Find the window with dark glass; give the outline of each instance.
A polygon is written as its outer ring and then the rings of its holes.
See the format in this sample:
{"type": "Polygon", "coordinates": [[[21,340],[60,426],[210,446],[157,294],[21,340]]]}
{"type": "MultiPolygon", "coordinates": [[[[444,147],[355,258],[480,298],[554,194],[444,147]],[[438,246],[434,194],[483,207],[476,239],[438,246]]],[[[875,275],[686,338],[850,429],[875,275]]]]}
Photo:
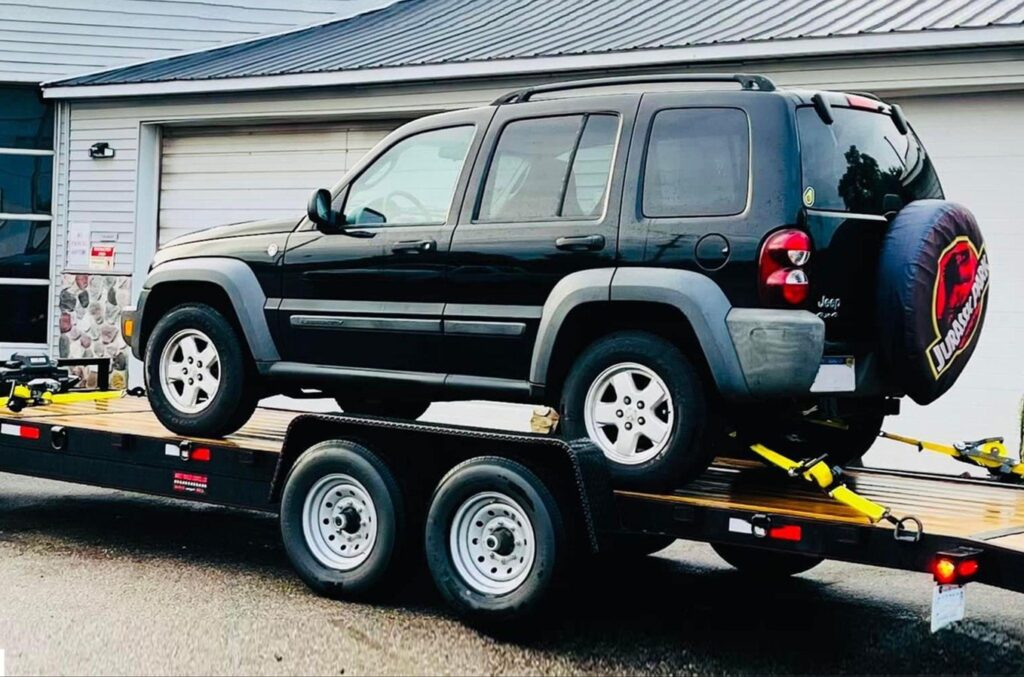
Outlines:
{"type": "Polygon", "coordinates": [[[745,113],[737,109],[716,108],[665,109],[654,116],[649,136],[644,170],[642,208],[645,217],[679,217],[722,216],[738,214],[746,208],[750,167],[749,124],[745,113]]]}
{"type": "Polygon", "coordinates": [[[46,342],[48,329],[51,226],[51,204],[53,156],[53,109],[43,102],[36,87],[0,87],[0,177],[0,295],[3,299],[3,320],[0,324],[0,352],[7,352],[12,344],[42,344],[46,342]]]}
{"type": "Polygon", "coordinates": [[[605,114],[593,114],[529,119],[511,122],[503,129],[488,170],[477,216],[480,221],[521,222],[563,218],[593,219],[600,217],[604,210],[614,150],[618,135],[619,122],[617,116],[605,114]]]}
{"type": "Polygon", "coordinates": [[[817,209],[872,214],[884,214],[883,202],[886,194],[898,195],[905,204],[917,199],[942,198],[940,184],[930,161],[913,132],[906,135],[901,134],[888,114],[833,106],[833,124],[827,126],[810,106],[797,110],[804,189],[813,189],[813,207],[817,209]]]}

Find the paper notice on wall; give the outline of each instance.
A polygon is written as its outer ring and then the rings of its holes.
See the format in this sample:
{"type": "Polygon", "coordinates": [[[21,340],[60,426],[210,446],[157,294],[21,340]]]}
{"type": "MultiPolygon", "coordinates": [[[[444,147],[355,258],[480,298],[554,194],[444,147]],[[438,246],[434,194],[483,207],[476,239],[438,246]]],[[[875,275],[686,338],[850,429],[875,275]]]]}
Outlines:
{"type": "Polygon", "coordinates": [[[113,270],[114,266],[115,247],[111,245],[104,245],[100,246],[94,246],[90,247],[89,266],[90,270],[108,271],[113,270]]]}
{"type": "Polygon", "coordinates": [[[67,245],[67,254],[66,267],[71,270],[81,270],[90,267],[91,224],[86,222],[71,222],[69,226],[67,245]]]}

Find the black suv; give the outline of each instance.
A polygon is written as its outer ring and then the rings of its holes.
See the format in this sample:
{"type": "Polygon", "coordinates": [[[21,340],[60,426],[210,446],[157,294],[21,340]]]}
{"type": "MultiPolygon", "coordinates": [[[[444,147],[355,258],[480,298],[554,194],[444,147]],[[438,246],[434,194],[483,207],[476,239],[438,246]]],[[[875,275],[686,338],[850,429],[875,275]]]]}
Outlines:
{"type": "MultiPolygon", "coordinates": [[[[966,231],[974,259],[957,270],[974,281],[985,251],[968,212],[946,201],[927,155],[899,110],[869,95],[779,90],[766,78],[747,74],[596,79],[514,91],[486,107],[425,117],[394,131],[331,190],[316,191],[303,218],[220,227],[179,238],[158,252],[136,307],[125,312],[123,326],[136,356],[144,360],[152,408],[168,429],[191,436],[220,436],[243,426],[261,396],[313,389],[334,397],[345,411],[415,418],[435,399],[483,398],[557,405],[568,437],[589,436],[604,451],[620,486],[665,486],[702,470],[727,435],[808,445],[842,463],[865,452],[899,395],[928,402],[950,386],[969,355],[985,304],[975,304],[972,327],[931,383],[904,363],[930,356],[928,343],[904,325],[939,313],[934,304],[898,296],[920,248],[892,240],[937,237],[940,254],[966,231]],[[694,92],[694,82],[714,83],[694,92]]],[[[939,285],[937,273],[918,286],[939,285]]]]}

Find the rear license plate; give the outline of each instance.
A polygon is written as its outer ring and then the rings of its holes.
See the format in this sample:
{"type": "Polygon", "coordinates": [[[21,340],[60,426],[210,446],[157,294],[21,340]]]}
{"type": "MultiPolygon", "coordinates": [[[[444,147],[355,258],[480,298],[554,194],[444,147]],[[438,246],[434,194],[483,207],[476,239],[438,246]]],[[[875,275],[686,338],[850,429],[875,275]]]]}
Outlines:
{"type": "Polygon", "coordinates": [[[851,392],[855,390],[856,384],[855,361],[854,356],[823,356],[816,378],[809,391],[818,393],[827,392],[851,392]]]}
{"type": "Polygon", "coordinates": [[[931,620],[931,632],[934,633],[965,617],[965,587],[961,585],[935,585],[933,589],[931,620]]]}

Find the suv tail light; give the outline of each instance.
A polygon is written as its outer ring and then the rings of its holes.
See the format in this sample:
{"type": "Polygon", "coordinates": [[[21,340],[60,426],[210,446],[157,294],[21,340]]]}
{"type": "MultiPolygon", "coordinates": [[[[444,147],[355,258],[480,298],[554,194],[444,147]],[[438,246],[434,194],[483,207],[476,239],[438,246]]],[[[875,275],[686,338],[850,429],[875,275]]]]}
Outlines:
{"type": "Polygon", "coordinates": [[[809,262],[811,254],[811,242],[809,236],[801,230],[793,229],[784,229],[771,234],[763,244],[759,258],[759,289],[762,302],[772,306],[802,306],[806,301],[809,294],[809,281],[804,266],[809,262]]]}

